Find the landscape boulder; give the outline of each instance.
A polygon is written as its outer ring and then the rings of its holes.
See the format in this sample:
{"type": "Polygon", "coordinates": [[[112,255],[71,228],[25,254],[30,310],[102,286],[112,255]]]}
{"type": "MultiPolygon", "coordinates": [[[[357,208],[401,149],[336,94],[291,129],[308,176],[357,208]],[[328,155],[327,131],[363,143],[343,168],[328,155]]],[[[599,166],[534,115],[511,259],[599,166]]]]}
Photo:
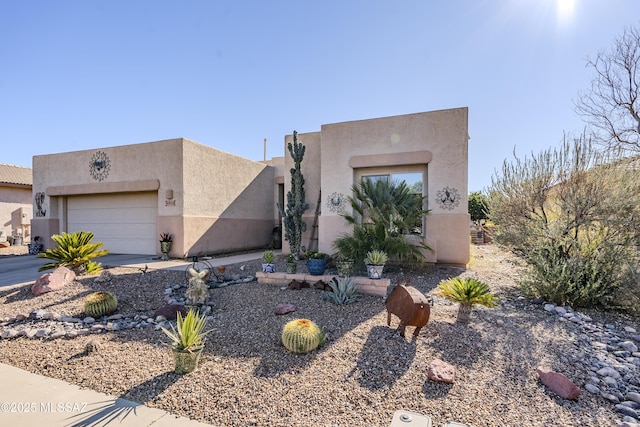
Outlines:
{"type": "Polygon", "coordinates": [[[581,391],[569,378],[562,374],[554,371],[549,368],[542,366],[540,366],[536,369],[542,383],[552,391],[562,398],[567,399],[575,399],[580,395],[581,391]]]}
{"type": "Polygon", "coordinates": [[[187,315],[187,312],[185,306],[180,304],[169,304],[171,305],[166,305],[156,310],[154,314],[154,318],[161,316],[168,320],[177,320],[177,313],[180,312],[183,318],[187,315]]]}
{"type": "Polygon", "coordinates": [[[31,289],[33,294],[38,295],[57,290],[62,289],[65,285],[73,283],[77,275],[70,269],[66,267],[58,267],[52,272],[44,274],[36,280],[31,289]]]}
{"type": "Polygon", "coordinates": [[[275,308],[275,314],[279,315],[283,315],[292,312],[296,310],[296,306],[292,304],[286,303],[279,303],[275,308]]]}
{"type": "Polygon", "coordinates": [[[439,359],[434,359],[429,365],[427,371],[427,377],[431,380],[441,382],[450,383],[450,384],[454,383],[456,370],[455,367],[439,359]]]}

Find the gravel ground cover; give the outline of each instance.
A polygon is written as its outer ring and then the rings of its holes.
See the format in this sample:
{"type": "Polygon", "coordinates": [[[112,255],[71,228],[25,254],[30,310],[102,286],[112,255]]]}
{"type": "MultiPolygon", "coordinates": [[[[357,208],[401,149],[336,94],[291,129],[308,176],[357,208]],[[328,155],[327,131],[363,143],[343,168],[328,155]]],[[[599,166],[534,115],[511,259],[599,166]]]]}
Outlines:
{"type": "MultiPolygon", "coordinates": [[[[615,426],[622,417],[602,396],[584,391],[573,402],[558,397],[539,382],[536,367],[542,364],[566,375],[582,389],[592,373],[576,362],[584,349],[577,344],[575,326],[547,313],[542,306],[521,297],[515,283],[522,266],[518,260],[495,245],[473,246],[473,262],[467,270],[442,266],[420,269],[389,268],[384,275],[394,281],[410,278],[412,286],[429,295],[442,279],[458,275],[473,276],[487,283],[501,299],[496,309],[474,308],[469,326],[455,324],[457,305],[439,299],[431,310],[431,319],[415,340],[410,326],[404,339],[395,332],[399,320],[393,317],[391,328],[387,327],[383,298],[364,296],[352,305],[338,306],[325,301],[321,291],[313,289],[291,290],[285,286],[259,285],[255,281],[208,290],[211,304],[209,337],[198,370],[182,377],[173,373],[173,362],[166,336],[154,326],[96,333],[71,339],[0,339],[0,357],[4,363],[218,426],[388,426],[396,409],[402,409],[431,416],[434,427],[453,420],[476,426],[615,426]],[[325,328],[329,338],[323,347],[306,355],[291,354],[279,343],[283,324],[295,318],[308,318],[325,328]],[[455,384],[436,383],[427,379],[427,365],[437,358],[457,367],[455,384]],[[273,314],[277,303],[293,303],[298,310],[283,316],[273,314]],[[99,340],[99,351],[85,355],[84,348],[89,339],[99,340]]],[[[0,290],[0,319],[5,320],[40,309],[71,317],[83,318],[82,305],[85,295],[98,290],[113,292],[119,299],[118,313],[130,316],[150,316],[164,304],[165,289],[186,282],[185,273],[113,267],[111,281],[97,284],[94,277],[84,276],[62,290],[34,297],[27,286],[0,290]]],[[[640,328],[638,319],[617,315],[589,312],[594,320],[640,328]]],[[[247,276],[260,269],[260,260],[239,265],[226,265],[226,274],[247,276]]],[[[285,271],[284,259],[279,259],[276,271],[285,271]]]]}

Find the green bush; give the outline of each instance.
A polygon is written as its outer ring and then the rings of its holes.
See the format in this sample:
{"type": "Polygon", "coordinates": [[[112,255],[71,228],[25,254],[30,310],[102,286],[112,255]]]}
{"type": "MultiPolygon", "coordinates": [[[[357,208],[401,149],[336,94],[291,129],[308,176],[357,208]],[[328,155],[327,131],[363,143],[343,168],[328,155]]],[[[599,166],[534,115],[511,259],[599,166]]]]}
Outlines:
{"type": "Polygon", "coordinates": [[[62,266],[70,268],[77,274],[95,274],[101,271],[101,264],[92,260],[108,254],[109,250],[99,250],[104,244],[100,242],[92,243],[94,233],[83,231],[68,233],[64,232],[60,235],[54,235],[50,238],[59,245],[36,255],[41,258],[46,258],[56,261],[45,264],[39,268],[39,271],[54,269],[62,266]]]}
{"type": "Polygon", "coordinates": [[[530,269],[520,283],[521,288],[527,295],[539,297],[557,304],[575,307],[593,307],[610,308],[615,307],[631,309],[635,305],[630,303],[635,299],[636,305],[640,295],[633,268],[620,261],[631,258],[624,255],[623,247],[602,249],[601,245],[597,250],[586,250],[581,253],[571,248],[557,244],[539,248],[528,256],[527,261],[530,269]],[[627,301],[618,298],[618,292],[625,292],[627,301]]]}

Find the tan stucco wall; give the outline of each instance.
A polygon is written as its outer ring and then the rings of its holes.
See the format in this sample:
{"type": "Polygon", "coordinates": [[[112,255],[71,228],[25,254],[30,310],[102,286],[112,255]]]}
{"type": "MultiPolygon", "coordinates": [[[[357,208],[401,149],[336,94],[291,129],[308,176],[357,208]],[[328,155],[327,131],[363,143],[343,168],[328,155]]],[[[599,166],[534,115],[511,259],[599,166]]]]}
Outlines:
{"type": "Polygon", "coordinates": [[[28,242],[31,234],[30,223],[32,215],[31,188],[24,186],[8,186],[0,185],[0,229],[6,237],[22,235],[24,239],[24,243],[28,242]]]}
{"type": "MultiPolygon", "coordinates": [[[[33,158],[34,181],[33,194],[43,191],[46,195],[43,207],[47,212],[47,216],[34,218],[32,225],[43,237],[66,230],[65,205],[67,196],[75,194],[92,194],[140,191],[156,191],[158,196],[158,216],[156,222],[156,235],[166,232],[175,235],[170,255],[175,257],[237,250],[266,246],[271,239],[271,232],[274,222],[274,168],[261,163],[242,158],[186,139],[178,139],[39,156],[33,158]],[[96,180],[90,173],[89,166],[96,151],[102,151],[108,156],[110,163],[109,174],[102,180],[96,180]]],[[[159,242],[156,249],[159,255],[159,242]]]]}
{"type": "MultiPolygon", "coordinates": [[[[350,231],[338,211],[329,209],[329,198],[336,195],[346,197],[351,195],[351,186],[363,175],[382,173],[400,173],[426,171],[422,181],[427,197],[427,208],[433,210],[426,223],[426,242],[437,251],[435,255],[429,255],[426,260],[465,265],[469,260],[469,247],[467,202],[468,182],[468,108],[454,109],[323,125],[320,132],[298,135],[298,140],[308,147],[302,164],[305,181],[306,199],[310,207],[306,216],[308,228],[312,223],[319,189],[322,188],[321,213],[318,230],[320,251],[333,253],[332,243],[341,233],[350,231]],[[458,194],[457,203],[449,209],[438,202],[438,193],[447,187],[458,194]]],[[[294,163],[286,151],[285,170],[289,169],[294,163]]],[[[285,175],[285,190],[289,190],[290,178],[285,175]]],[[[304,246],[308,243],[309,230],[303,239],[304,246]]],[[[292,137],[286,136],[285,144],[290,141],[292,137]]]]}

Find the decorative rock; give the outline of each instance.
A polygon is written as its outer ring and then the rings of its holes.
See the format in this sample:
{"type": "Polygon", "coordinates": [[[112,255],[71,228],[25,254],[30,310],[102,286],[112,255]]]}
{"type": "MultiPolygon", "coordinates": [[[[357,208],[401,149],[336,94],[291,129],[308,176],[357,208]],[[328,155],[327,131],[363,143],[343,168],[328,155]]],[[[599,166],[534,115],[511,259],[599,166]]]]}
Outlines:
{"type": "Polygon", "coordinates": [[[26,320],[28,317],[27,315],[23,314],[20,313],[15,316],[15,320],[18,322],[26,320]]]}
{"type": "Polygon", "coordinates": [[[296,306],[292,304],[286,303],[279,303],[275,308],[274,312],[278,315],[283,315],[292,312],[296,310],[296,306]]]}
{"type": "Polygon", "coordinates": [[[597,371],[597,374],[601,376],[606,377],[606,376],[611,377],[615,379],[619,379],[621,377],[619,373],[614,369],[610,367],[606,367],[597,371]]]}
{"type": "Polygon", "coordinates": [[[621,401],[614,395],[610,393],[604,393],[604,392],[600,394],[605,399],[617,404],[618,403],[621,401]]]}
{"type": "Polygon", "coordinates": [[[637,332],[635,328],[629,326],[625,326],[624,329],[626,332],[635,334],[637,332]]]}
{"type": "Polygon", "coordinates": [[[108,317],[107,319],[108,321],[119,320],[123,318],[124,317],[123,314],[117,313],[119,314],[114,314],[108,317]]]}
{"type": "Polygon", "coordinates": [[[67,335],[67,332],[63,331],[57,331],[53,333],[48,337],[51,339],[51,340],[61,338],[67,335]]]}
{"type": "Polygon", "coordinates": [[[85,351],[88,355],[90,353],[97,352],[98,351],[100,346],[99,342],[95,339],[90,339],[85,345],[85,351]]]}
{"type": "Polygon", "coordinates": [[[596,386],[590,383],[588,383],[585,385],[585,389],[591,393],[593,394],[597,394],[600,393],[600,389],[596,386]]]}
{"type": "Polygon", "coordinates": [[[622,404],[617,404],[613,407],[615,411],[624,415],[629,416],[637,420],[639,416],[637,411],[630,407],[622,404]]]}
{"type": "Polygon", "coordinates": [[[15,338],[17,335],[18,337],[18,331],[17,331],[14,329],[8,329],[4,331],[3,331],[1,335],[1,337],[6,339],[15,338]]]}
{"type": "Polygon", "coordinates": [[[553,312],[555,308],[555,305],[553,304],[549,304],[549,303],[544,305],[544,310],[548,312],[553,312]]]}
{"type": "Polygon", "coordinates": [[[60,315],[58,313],[52,312],[47,312],[43,314],[42,319],[47,320],[58,320],[60,319],[60,315]]]}
{"type": "Polygon", "coordinates": [[[580,389],[564,375],[553,371],[546,367],[541,366],[536,369],[542,383],[559,396],[565,399],[576,399],[580,394],[580,389]]]}
{"type": "Polygon", "coordinates": [[[37,331],[35,335],[36,337],[41,338],[48,336],[50,334],[51,330],[47,328],[38,330],[37,331]]]}
{"type": "Polygon", "coordinates": [[[100,332],[105,329],[105,326],[101,324],[94,324],[90,329],[91,332],[100,332]]]}
{"type": "Polygon", "coordinates": [[[40,295],[47,292],[56,291],[63,288],[66,285],[73,283],[77,275],[70,269],[66,267],[58,267],[53,272],[44,274],[36,280],[31,289],[33,294],[40,295]]]}
{"type": "MultiPolygon", "coordinates": [[[[180,304],[172,304],[161,307],[154,313],[154,318],[161,316],[168,320],[177,320],[177,313],[180,312],[183,317],[187,314],[186,308],[180,304]]],[[[143,316],[140,317],[143,318],[143,316]]]]}
{"type": "Polygon", "coordinates": [[[500,319],[499,318],[496,322],[497,325],[500,326],[504,326],[504,320],[500,319]]]}
{"type": "Polygon", "coordinates": [[[430,380],[448,383],[454,383],[456,370],[455,367],[439,359],[434,359],[429,365],[427,371],[427,376],[430,380]]]}
{"type": "Polygon", "coordinates": [[[640,404],[640,393],[634,392],[630,392],[625,395],[625,398],[629,400],[637,403],[640,404]]]}
{"type": "Polygon", "coordinates": [[[638,351],[638,346],[636,345],[631,341],[625,341],[618,344],[618,345],[625,350],[632,353],[638,351]]]}
{"type": "Polygon", "coordinates": [[[95,318],[88,316],[87,318],[86,316],[83,322],[86,324],[91,324],[95,323],[95,318]]]}

